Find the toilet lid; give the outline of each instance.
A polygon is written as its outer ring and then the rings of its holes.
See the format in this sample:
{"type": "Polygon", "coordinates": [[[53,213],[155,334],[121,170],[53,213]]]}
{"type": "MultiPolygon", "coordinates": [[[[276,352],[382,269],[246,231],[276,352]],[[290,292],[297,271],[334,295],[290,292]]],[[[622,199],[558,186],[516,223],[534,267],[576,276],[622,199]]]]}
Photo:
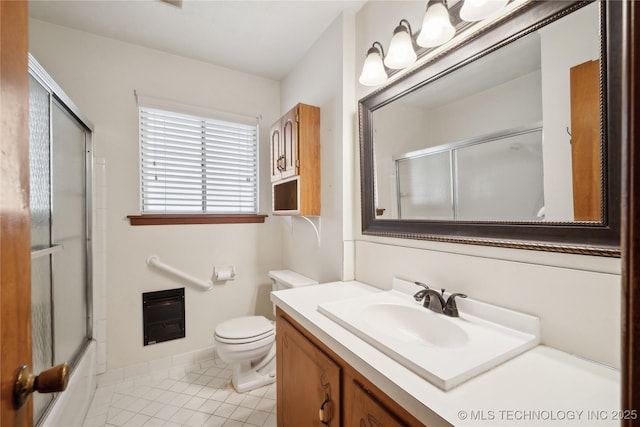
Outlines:
{"type": "Polygon", "coordinates": [[[223,322],[216,327],[215,331],[215,335],[221,338],[235,340],[245,340],[249,338],[260,338],[274,333],[274,326],[268,319],[263,316],[246,316],[242,317],[236,318],[223,322]]]}

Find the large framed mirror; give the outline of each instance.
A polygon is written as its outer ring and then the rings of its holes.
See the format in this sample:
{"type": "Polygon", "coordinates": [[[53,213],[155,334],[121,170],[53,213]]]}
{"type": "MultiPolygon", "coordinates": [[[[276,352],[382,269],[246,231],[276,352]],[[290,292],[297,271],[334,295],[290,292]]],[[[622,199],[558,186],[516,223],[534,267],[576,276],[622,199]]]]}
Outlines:
{"type": "Polygon", "coordinates": [[[621,2],[587,1],[531,1],[438,55],[426,60],[421,66],[359,100],[363,234],[618,257],[620,253],[620,154],[623,57],[622,46],[621,2]]]}

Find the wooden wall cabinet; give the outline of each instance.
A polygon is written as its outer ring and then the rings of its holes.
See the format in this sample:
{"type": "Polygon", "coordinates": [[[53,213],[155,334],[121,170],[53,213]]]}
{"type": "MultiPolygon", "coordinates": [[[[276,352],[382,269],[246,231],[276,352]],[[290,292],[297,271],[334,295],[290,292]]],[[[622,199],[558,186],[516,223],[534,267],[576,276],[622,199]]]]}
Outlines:
{"type": "Polygon", "coordinates": [[[378,427],[425,426],[416,419],[310,333],[278,308],[276,317],[277,365],[277,427],[324,427],[378,427]]]}
{"type": "Polygon", "coordinates": [[[272,125],[270,134],[271,148],[271,181],[275,182],[292,176],[297,175],[299,166],[298,151],[298,117],[296,109],[300,107],[298,106],[291,110],[272,125]]]}
{"type": "Polygon", "coordinates": [[[275,215],[302,215],[315,216],[320,215],[320,109],[316,107],[300,103],[287,113],[272,126],[270,133],[270,165],[272,188],[272,210],[275,215]]]}

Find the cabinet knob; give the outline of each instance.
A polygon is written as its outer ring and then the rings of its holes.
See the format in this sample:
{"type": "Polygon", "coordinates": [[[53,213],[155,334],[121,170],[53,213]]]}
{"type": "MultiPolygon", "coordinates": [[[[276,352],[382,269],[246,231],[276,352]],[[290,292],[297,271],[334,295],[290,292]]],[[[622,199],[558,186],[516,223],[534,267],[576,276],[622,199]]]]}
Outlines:
{"type": "Polygon", "coordinates": [[[319,419],[322,424],[328,425],[333,417],[333,404],[328,394],[326,394],[325,399],[321,405],[319,411],[319,419]]]}

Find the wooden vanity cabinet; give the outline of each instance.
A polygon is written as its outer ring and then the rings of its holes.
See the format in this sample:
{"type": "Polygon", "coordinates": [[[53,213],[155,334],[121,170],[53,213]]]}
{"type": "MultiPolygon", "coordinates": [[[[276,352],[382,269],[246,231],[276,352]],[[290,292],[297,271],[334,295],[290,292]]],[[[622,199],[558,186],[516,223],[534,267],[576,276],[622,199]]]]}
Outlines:
{"type": "Polygon", "coordinates": [[[356,379],[347,375],[344,382],[344,407],[348,408],[344,426],[367,427],[403,427],[407,425],[388,409],[377,399],[376,395],[366,388],[356,379]]]}
{"type": "Polygon", "coordinates": [[[270,135],[270,165],[274,214],[287,215],[304,215],[315,216],[320,215],[320,111],[318,107],[300,103],[275,122],[271,128],[270,135]]]}
{"type": "Polygon", "coordinates": [[[277,368],[277,427],[323,426],[340,427],[412,427],[425,426],[403,408],[381,391],[367,379],[286,314],[278,307],[276,316],[277,368]],[[321,417],[325,418],[325,423],[321,422],[321,417]]]}
{"type": "Polygon", "coordinates": [[[289,322],[278,317],[276,334],[277,344],[277,419],[279,427],[322,426],[340,427],[340,367],[312,343],[289,322]]]}

